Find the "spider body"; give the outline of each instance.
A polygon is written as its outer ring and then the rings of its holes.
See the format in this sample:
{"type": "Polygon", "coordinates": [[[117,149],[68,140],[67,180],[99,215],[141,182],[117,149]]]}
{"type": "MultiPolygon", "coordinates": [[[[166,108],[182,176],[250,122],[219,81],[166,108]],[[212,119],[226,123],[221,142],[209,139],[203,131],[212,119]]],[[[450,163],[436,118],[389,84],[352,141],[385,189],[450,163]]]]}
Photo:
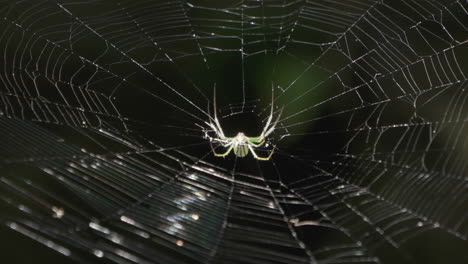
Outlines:
{"type": "Polygon", "coordinates": [[[239,132],[235,138],[233,140],[233,150],[235,155],[239,157],[245,157],[248,153],[249,151],[248,146],[249,138],[245,136],[245,134],[241,132],[239,132]]]}
{"type": "Polygon", "coordinates": [[[214,117],[210,117],[211,122],[205,122],[215,133],[217,137],[210,137],[207,133],[205,134],[210,140],[210,145],[215,156],[220,157],[226,157],[232,150],[237,157],[245,157],[250,151],[256,160],[269,160],[274,152],[274,147],[268,156],[264,157],[256,155],[255,148],[259,147],[265,144],[267,135],[268,137],[274,130],[280,118],[283,108],[280,111],[274,122],[272,124],[274,106],[273,104],[274,98],[273,91],[272,94],[272,100],[270,114],[260,136],[254,137],[248,137],[242,132],[238,132],[235,137],[227,137],[225,136],[217,117],[216,102],[216,90],[214,90],[214,117]],[[212,145],[213,141],[228,149],[223,153],[216,152],[212,145]]]}

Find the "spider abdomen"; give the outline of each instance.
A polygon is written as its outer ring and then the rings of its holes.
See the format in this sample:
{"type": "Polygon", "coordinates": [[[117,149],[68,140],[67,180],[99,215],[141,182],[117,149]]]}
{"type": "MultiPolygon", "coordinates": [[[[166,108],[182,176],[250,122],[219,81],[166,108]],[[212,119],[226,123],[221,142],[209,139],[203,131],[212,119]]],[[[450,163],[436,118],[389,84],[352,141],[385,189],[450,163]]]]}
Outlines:
{"type": "Polygon", "coordinates": [[[248,153],[249,150],[247,145],[241,144],[238,143],[233,149],[235,155],[239,157],[245,157],[248,153]]]}

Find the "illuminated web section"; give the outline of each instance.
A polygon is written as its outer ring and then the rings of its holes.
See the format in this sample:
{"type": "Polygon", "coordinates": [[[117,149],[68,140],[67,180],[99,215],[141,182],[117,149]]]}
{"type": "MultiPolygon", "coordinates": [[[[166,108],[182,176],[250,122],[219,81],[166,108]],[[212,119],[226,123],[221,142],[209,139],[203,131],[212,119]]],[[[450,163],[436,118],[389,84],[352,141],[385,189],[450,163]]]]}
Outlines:
{"type": "Polygon", "coordinates": [[[0,2],[0,221],[5,229],[15,231],[75,261],[89,263],[340,263],[439,263],[436,255],[454,263],[465,260],[468,230],[467,149],[467,70],[468,14],[466,1],[275,1],[166,1],[0,2]],[[225,159],[213,157],[207,135],[213,133],[207,125],[212,115],[213,87],[217,88],[219,116],[224,130],[238,132],[244,120],[234,127],[235,119],[249,113],[264,122],[268,118],[273,88],[276,114],[282,105],[285,110],[274,133],[258,151],[270,151],[272,145],[278,147],[270,162],[229,156],[225,159]],[[420,254],[416,248],[430,248],[441,241],[447,246],[420,254]]]}

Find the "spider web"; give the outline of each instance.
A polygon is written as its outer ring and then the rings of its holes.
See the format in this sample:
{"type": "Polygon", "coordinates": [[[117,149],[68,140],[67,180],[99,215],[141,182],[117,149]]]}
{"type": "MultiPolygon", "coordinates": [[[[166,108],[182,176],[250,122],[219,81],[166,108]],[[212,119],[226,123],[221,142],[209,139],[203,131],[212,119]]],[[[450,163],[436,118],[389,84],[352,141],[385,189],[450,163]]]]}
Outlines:
{"type": "Polygon", "coordinates": [[[467,63],[468,22],[467,1],[287,1],[283,0],[241,1],[160,1],[3,1],[0,5],[1,30],[0,37],[0,211],[2,259],[17,263],[38,257],[48,262],[113,263],[466,263],[468,226],[467,137],[468,98],[467,63]],[[284,111],[267,144],[254,150],[263,156],[277,146],[270,161],[236,157],[233,152],[224,159],[215,157],[206,138],[216,85],[218,116],[227,137],[242,131],[251,136],[260,134],[274,102],[275,117],[283,105],[284,111]]]}

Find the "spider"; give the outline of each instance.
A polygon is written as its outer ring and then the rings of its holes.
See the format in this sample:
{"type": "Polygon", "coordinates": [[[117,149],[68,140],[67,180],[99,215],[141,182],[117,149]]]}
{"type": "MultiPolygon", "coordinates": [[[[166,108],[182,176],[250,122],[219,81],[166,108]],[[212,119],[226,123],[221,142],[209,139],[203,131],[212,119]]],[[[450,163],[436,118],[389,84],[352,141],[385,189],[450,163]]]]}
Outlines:
{"type": "Polygon", "coordinates": [[[273,124],[271,124],[273,117],[274,103],[273,105],[274,95],[272,90],[272,100],[270,114],[264,127],[260,135],[256,137],[248,137],[242,132],[238,132],[235,137],[227,137],[225,136],[217,117],[216,100],[216,89],[214,89],[213,98],[214,117],[209,117],[214,122],[205,122],[215,133],[217,137],[209,137],[205,131],[205,136],[210,139],[210,145],[215,156],[218,157],[226,157],[232,150],[237,157],[246,157],[249,151],[250,151],[255,159],[265,161],[269,160],[273,154],[276,147],[274,146],[269,155],[265,157],[260,156],[255,152],[255,148],[262,146],[266,141],[265,139],[274,131],[282,113],[283,107],[281,109],[273,124]],[[212,140],[218,142],[227,149],[224,153],[217,153],[211,144],[212,140]]]}

